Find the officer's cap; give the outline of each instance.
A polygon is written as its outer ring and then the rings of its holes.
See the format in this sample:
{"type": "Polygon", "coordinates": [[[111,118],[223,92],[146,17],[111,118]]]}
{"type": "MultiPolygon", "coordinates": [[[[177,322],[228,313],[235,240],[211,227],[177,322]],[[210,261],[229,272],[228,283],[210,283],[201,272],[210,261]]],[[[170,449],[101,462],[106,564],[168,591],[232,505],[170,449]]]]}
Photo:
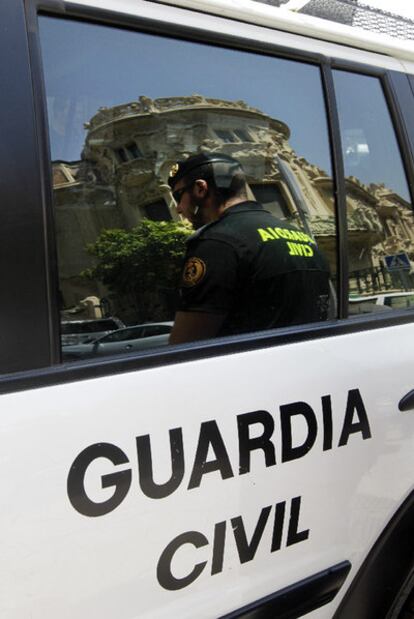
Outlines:
{"type": "Polygon", "coordinates": [[[223,177],[223,173],[230,178],[232,177],[236,169],[241,169],[241,164],[235,159],[225,154],[215,153],[210,154],[206,153],[202,153],[192,156],[185,160],[176,162],[171,168],[168,183],[173,189],[177,182],[194,170],[207,164],[213,164],[213,168],[220,168],[220,171],[218,175],[214,174],[217,183],[217,176],[223,177]],[[222,165],[215,166],[214,164],[220,164],[222,165]]]}

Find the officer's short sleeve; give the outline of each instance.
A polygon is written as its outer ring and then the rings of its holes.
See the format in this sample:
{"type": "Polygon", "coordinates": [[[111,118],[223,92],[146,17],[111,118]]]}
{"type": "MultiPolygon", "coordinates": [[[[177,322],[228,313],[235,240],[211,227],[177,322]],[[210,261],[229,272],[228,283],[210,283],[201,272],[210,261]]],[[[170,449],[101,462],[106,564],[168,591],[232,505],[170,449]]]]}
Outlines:
{"type": "Polygon", "coordinates": [[[235,250],[228,242],[212,239],[203,239],[190,247],[186,257],[184,267],[181,275],[179,309],[181,311],[197,311],[210,313],[225,314],[231,309],[234,300],[237,283],[238,257],[235,250]]]}

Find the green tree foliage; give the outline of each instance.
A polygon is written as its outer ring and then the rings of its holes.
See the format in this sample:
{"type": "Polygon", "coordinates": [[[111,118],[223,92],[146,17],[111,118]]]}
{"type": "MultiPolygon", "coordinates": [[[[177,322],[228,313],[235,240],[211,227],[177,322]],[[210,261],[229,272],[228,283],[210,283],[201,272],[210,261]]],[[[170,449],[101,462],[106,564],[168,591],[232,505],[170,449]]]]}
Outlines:
{"type": "Polygon", "coordinates": [[[84,276],[99,280],[110,290],[112,301],[120,315],[129,322],[142,321],[167,320],[172,318],[174,312],[172,296],[177,287],[185,249],[185,240],[191,232],[188,227],[183,224],[170,221],[155,221],[144,219],[132,230],[114,229],[103,230],[95,242],[87,247],[87,251],[96,258],[96,266],[84,272],[84,276]]]}

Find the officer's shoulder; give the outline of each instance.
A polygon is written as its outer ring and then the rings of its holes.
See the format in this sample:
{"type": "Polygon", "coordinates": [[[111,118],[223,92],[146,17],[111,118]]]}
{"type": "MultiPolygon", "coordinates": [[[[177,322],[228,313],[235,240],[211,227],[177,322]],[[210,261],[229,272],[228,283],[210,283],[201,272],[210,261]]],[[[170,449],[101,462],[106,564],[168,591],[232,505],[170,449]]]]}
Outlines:
{"type": "Polygon", "coordinates": [[[229,228],[228,226],[224,226],[220,220],[217,220],[207,225],[200,229],[187,240],[193,251],[202,244],[207,250],[207,246],[211,244],[213,253],[218,243],[230,247],[238,253],[243,250],[244,246],[243,240],[234,228],[229,228]]]}
{"type": "Polygon", "coordinates": [[[211,222],[207,224],[196,230],[187,238],[186,243],[189,244],[193,242],[198,240],[203,237],[207,229],[215,223],[216,222],[211,222]]]}
{"type": "Polygon", "coordinates": [[[212,239],[223,236],[228,227],[223,223],[223,219],[220,218],[209,223],[205,225],[194,233],[189,240],[206,239],[212,239]]]}

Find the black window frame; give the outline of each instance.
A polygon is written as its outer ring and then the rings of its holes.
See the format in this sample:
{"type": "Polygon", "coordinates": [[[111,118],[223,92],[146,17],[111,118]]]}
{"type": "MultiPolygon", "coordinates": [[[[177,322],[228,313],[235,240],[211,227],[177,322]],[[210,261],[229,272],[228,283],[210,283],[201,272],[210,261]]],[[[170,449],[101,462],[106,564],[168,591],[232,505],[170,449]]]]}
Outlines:
{"type": "MultiPolygon", "coordinates": [[[[414,310],[393,311],[392,316],[370,315],[347,317],[347,255],[345,186],[339,127],[332,76],[332,67],[379,77],[386,97],[405,169],[413,203],[414,189],[414,120],[409,125],[404,121],[402,112],[412,119],[414,94],[406,74],[287,47],[272,43],[257,41],[206,29],[174,24],[163,21],[55,0],[25,0],[25,24],[22,5],[14,0],[3,0],[0,13],[4,23],[14,23],[9,30],[9,45],[13,37],[23,44],[18,58],[24,77],[23,84],[8,95],[9,100],[23,98],[34,114],[29,115],[31,141],[12,139],[18,144],[25,144],[16,153],[16,160],[24,162],[30,171],[32,191],[28,204],[23,206],[27,193],[20,187],[18,212],[11,219],[11,225],[18,226],[22,213],[30,215],[15,249],[9,239],[5,246],[6,258],[17,254],[28,242],[40,256],[31,270],[32,282],[23,294],[20,282],[27,282],[27,264],[13,265],[12,272],[6,280],[9,289],[17,292],[9,301],[7,311],[13,322],[13,328],[8,330],[6,350],[13,348],[15,334],[23,323],[22,336],[26,337],[24,350],[28,353],[21,362],[21,351],[16,351],[6,374],[0,375],[0,392],[14,391],[170,364],[319,338],[414,322],[414,310]],[[152,351],[63,364],[61,359],[58,297],[58,274],[53,223],[53,203],[47,115],[37,19],[39,14],[146,32],[289,59],[318,66],[321,71],[330,141],[336,202],[337,228],[337,254],[339,297],[338,320],[198,342],[152,351]],[[24,313],[15,311],[32,294],[37,305],[24,313]],[[31,333],[34,323],[37,334],[31,333]]],[[[15,172],[7,183],[6,194],[13,198],[17,181],[15,172]]],[[[16,62],[11,67],[3,66],[1,71],[16,74],[16,62]]],[[[7,150],[13,142],[10,136],[3,147],[7,150]]],[[[185,9],[175,9],[184,15],[185,9]]]]}

